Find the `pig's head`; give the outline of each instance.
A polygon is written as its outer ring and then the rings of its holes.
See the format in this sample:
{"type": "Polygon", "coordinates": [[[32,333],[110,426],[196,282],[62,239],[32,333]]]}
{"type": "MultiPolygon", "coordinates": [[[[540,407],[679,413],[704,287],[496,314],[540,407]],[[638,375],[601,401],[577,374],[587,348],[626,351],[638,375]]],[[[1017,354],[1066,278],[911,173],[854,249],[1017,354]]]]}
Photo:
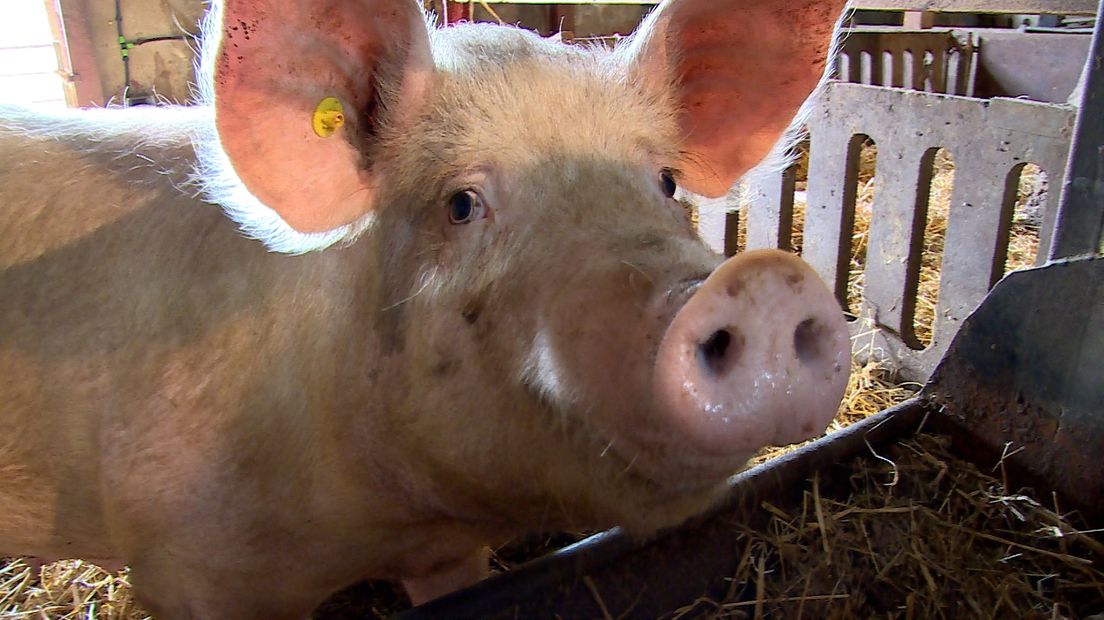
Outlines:
{"type": "MultiPolygon", "coordinates": [[[[764,445],[794,442],[821,433],[836,411],[848,374],[849,343],[839,306],[809,266],[781,252],[753,252],[723,262],[698,239],[674,194],[676,187],[716,196],[770,152],[822,75],[842,0],[670,0],[651,15],[637,35],[614,51],[569,47],[516,29],[469,25],[431,32],[413,0],[279,2],[226,3],[220,52],[211,56],[217,127],[240,200],[260,200],[292,228],[326,242],[343,239],[351,256],[363,256],[367,290],[361,292],[375,412],[363,423],[378,436],[415,471],[409,481],[451,516],[510,529],[623,525],[642,532],[676,522],[716,501],[730,476],[764,445]]],[[[293,233],[276,219],[263,225],[248,222],[275,247],[288,247],[293,233]]]]}

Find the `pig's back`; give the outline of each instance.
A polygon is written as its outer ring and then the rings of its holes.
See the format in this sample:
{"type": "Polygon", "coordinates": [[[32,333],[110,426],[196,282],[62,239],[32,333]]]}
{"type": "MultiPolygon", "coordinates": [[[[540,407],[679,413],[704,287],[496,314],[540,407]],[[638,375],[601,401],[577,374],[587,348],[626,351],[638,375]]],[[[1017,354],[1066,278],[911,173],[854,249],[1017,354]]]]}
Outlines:
{"type": "Polygon", "coordinates": [[[8,241],[0,247],[0,270],[24,264],[60,248],[93,236],[97,230],[117,222],[168,194],[172,187],[186,183],[191,157],[189,137],[179,124],[167,122],[172,118],[196,121],[199,115],[195,110],[100,110],[40,115],[16,108],[0,107],[0,233],[8,241]]]}
{"type": "Polygon", "coordinates": [[[0,109],[0,262],[0,515],[0,548],[48,555],[72,553],[93,557],[112,557],[110,514],[103,506],[159,505],[169,508],[209,482],[182,474],[189,469],[209,478],[218,475],[201,467],[224,444],[252,425],[235,413],[252,409],[276,417],[275,405],[242,402],[235,394],[272,394],[257,376],[287,377],[276,361],[299,329],[310,329],[310,322],[295,319],[286,300],[312,296],[310,276],[334,261],[319,256],[295,258],[270,254],[260,243],[243,237],[218,206],[201,202],[192,183],[192,131],[207,122],[204,110],[170,109],[84,112],[42,118],[0,109]]]}
{"type": "MultiPolygon", "coordinates": [[[[16,116],[15,121],[0,121],[0,238],[0,291],[0,351],[23,351],[47,361],[102,353],[144,337],[164,338],[170,325],[205,319],[212,310],[211,298],[203,308],[190,300],[198,284],[218,278],[235,259],[247,271],[251,261],[264,263],[264,250],[240,236],[218,207],[198,200],[191,180],[193,161],[189,128],[204,112],[178,108],[159,110],[99,110],[46,117],[16,116]]],[[[223,291],[228,302],[241,294],[232,290],[223,291]]]]}
{"type": "MultiPolygon", "coordinates": [[[[93,118],[72,113],[43,116],[10,107],[0,109],[0,244],[0,404],[0,513],[11,515],[0,529],[0,548],[49,550],[58,543],[44,530],[60,522],[84,523],[88,540],[104,540],[102,511],[94,492],[98,459],[92,439],[101,423],[97,416],[79,415],[83,403],[99,401],[111,385],[105,352],[124,343],[127,329],[141,330],[125,306],[137,305],[133,290],[141,286],[120,267],[125,255],[141,252],[134,234],[116,234],[164,194],[168,179],[152,168],[158,155],[148,146],[136,151],[137,142],[124,146],[128,132],[113,119],[128,122],[123,116],[102,111],[93,118]]],[[[162,135],[159,140],[186,152],[186,141],[162,135]]]]}

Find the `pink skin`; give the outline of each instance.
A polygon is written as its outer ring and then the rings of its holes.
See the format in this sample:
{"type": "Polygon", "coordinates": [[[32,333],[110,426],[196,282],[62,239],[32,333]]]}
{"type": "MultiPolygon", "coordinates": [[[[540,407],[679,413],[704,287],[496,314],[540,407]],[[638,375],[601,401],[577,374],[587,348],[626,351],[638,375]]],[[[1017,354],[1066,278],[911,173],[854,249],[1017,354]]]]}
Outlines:
{"type": "Polygon", "coordinates": [[[795,256],[779,251],[767,250],[745,253],[729,260],[716,269],[676,315],[660,344],[655,367],[654,395],[664,405],[674,426],[701,451],[709,455],[753,455],[761,446],[787,444],[805,439],[825,428],[834,415],[847,383],[849,358],[848,333],[839,306],[811,268],[795,256]]]}

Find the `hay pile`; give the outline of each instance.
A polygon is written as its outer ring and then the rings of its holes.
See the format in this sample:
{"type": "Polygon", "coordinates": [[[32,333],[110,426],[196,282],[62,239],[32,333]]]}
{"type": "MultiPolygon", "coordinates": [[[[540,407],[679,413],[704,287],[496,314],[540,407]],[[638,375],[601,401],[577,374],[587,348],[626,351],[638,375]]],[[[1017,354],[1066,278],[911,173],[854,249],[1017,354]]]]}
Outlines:
{"type": "Polygon", "coordinates": [[[1063,514],[1055,499],[1041,503],[949,453],[947,437],[919,434],[892,447],[884,455],[856,459],[848,466],[839,466],[808,481],[800,504],[794,507],[762,506],[770,515],[766,529],[753,530],[738,522],[733,527],[747,531],[740,561],[725,601],[700,601],[672,615],[715,618],[1008,618],[1082,618],[1104,612],[1104,535],[1101,530],[1086,530],[1076,514],[1063,514]]]}
{"type": "MultiPolygon", "coordinates": [[[[927,223],[925,227],[914,322],[915,335],[923,345],[930,345],[936,305],[939,297],[939,276],[954,183],[955,165],[948,152],[940,149],[933,160],[927,223]]],[[[1021,170],[1009,238],[1009,244],[1005,265],[1005,273],[1034,266],[1038,250],[1042,210],[1047,198],[1048,186],[1046,174],[1033,164],[1028,164],[1021,170]]],[[[856,195],[855,217],[848,278],[847,303],[849,312],[858,316],[861,306],[868,239],[878,181],[876,173],[877,146],[869,141],[860,151],[856,195]]],[[[808,142],[797,146],[795,169],[795,195],[790,247],[800,256],[803,247],[808,165],[808,142]]],[[[747,234],[747,219],[742,212],[738,221],[736,248],[744,251],[747,234]]]]}
{"type": "MultiPolygon", "coordinates": [[[[914,322],[915,334],[922,344],[930,345],[936,305],[939,297],[939,280],[944,244],[954,185],[955,165],[949,153],[941,148],[933,159],[927,219],[925,227],[914,322]]],[[[1034,266],[1038,250],[1042,208],[1046,201],[1048,187],[1046,174],[1033,164],[1028,164],[1021,170],[1010,232],[1004,273],[1034,266]]],[[[875,196],[878,189],[877,165],[877,146],[868,141],[860,151],[856,193],[855,217],[848,280],[848,310],[857,315],[861,307],[867,249],[875,196]]],[[[794,252],[800,255],[803,243],[808,166],[808,142],[797,146],[797,158],[795,162],[795,194],[791,244],[794,252]]],[[[742,251],[746,233],[746,217],[740,217],[737,247],[742,251]]]]}
{"type": "Polygon", "coordinates": [[[113,575],[87,562],[68,560],[45,565],[37,572],[21,560],[0,561],[0,618],[46,618],[64,620],[83,620],[97,618],[105,620],[141,620],[149,617],[134,603],[127,577],[127,569],[113,575]]]}
{"type": "MultiPolygon", "coordinates": [[[[925,344],[930,344],[939,290],[939,277],[949,210],[954,182],[954,163],[947,152],[941,149],[935,157],[930,192],[928,217],[925,230],[914,325],[918,339],[925,344]]],[[[1004,272],[1033,267],[1038,253],[1041,212],[1040,198],[1044,203],[1047,184],[1045,174],[1035,165],[1029,164],[1021,170],[1011,227],[1004,272]]],[[[863,209],[856,209],[856,220],[863,214],[865,229],[856,224],[856,230],[868,230],[871,211],[868,202],[863,209]]],[[[853,251],[852,263],[854,272],[857,252],[853,251]]],[[[863,256],[865,256],[865,233],[863,243],[863,256]]]]}

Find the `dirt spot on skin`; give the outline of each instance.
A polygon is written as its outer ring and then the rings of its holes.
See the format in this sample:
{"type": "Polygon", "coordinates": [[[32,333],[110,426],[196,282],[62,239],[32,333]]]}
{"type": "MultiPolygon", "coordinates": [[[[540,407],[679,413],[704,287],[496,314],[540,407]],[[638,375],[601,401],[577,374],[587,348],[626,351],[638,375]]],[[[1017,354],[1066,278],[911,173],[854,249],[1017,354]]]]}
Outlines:
{"type": "Polygon", "coordinates": [[[248,23],[242,20],[239,20],[237,29],[239,29],[243,35],[246,41],[250,40],[251,34],[255,33],[256,29],[256,25],[248,23]]]}
{"type": "Polygon", "coordinates": [[[482,305],[477,301],[473,301],[465,305],[462,311],[462,315],[465,321],[470,325],[474,325],[478,320],[482,311],[482,305]]]}
{"type": "Polygon", "coordinates": [[[317,32],[342,32],[344,24],[343,18],[339,11],[332,8],[316,11],[312,16],[313,25],[317,32]]]}
{"type": "Polygon", "coordinates": [[[226,81],[225,77],[230,70],[230,55],[228,50],[223,49],[219,55],[216,73],[216,81],[219,86],[225,85],[226,81]]]}
{"type": "Polygon", "coordinates": [[[794,292],[799,293],[803,290],[804,275],[797,273],[789,273],[784,277],[787,284],[794,292]]]}
{"type": "Polygon", "coordinates": [[[460,367],[460,361],[450,358],[441,358],[438,362],[433,365],[431,369],[431,376],[436,379],[444,379],[456,373],[460,367]]]}

